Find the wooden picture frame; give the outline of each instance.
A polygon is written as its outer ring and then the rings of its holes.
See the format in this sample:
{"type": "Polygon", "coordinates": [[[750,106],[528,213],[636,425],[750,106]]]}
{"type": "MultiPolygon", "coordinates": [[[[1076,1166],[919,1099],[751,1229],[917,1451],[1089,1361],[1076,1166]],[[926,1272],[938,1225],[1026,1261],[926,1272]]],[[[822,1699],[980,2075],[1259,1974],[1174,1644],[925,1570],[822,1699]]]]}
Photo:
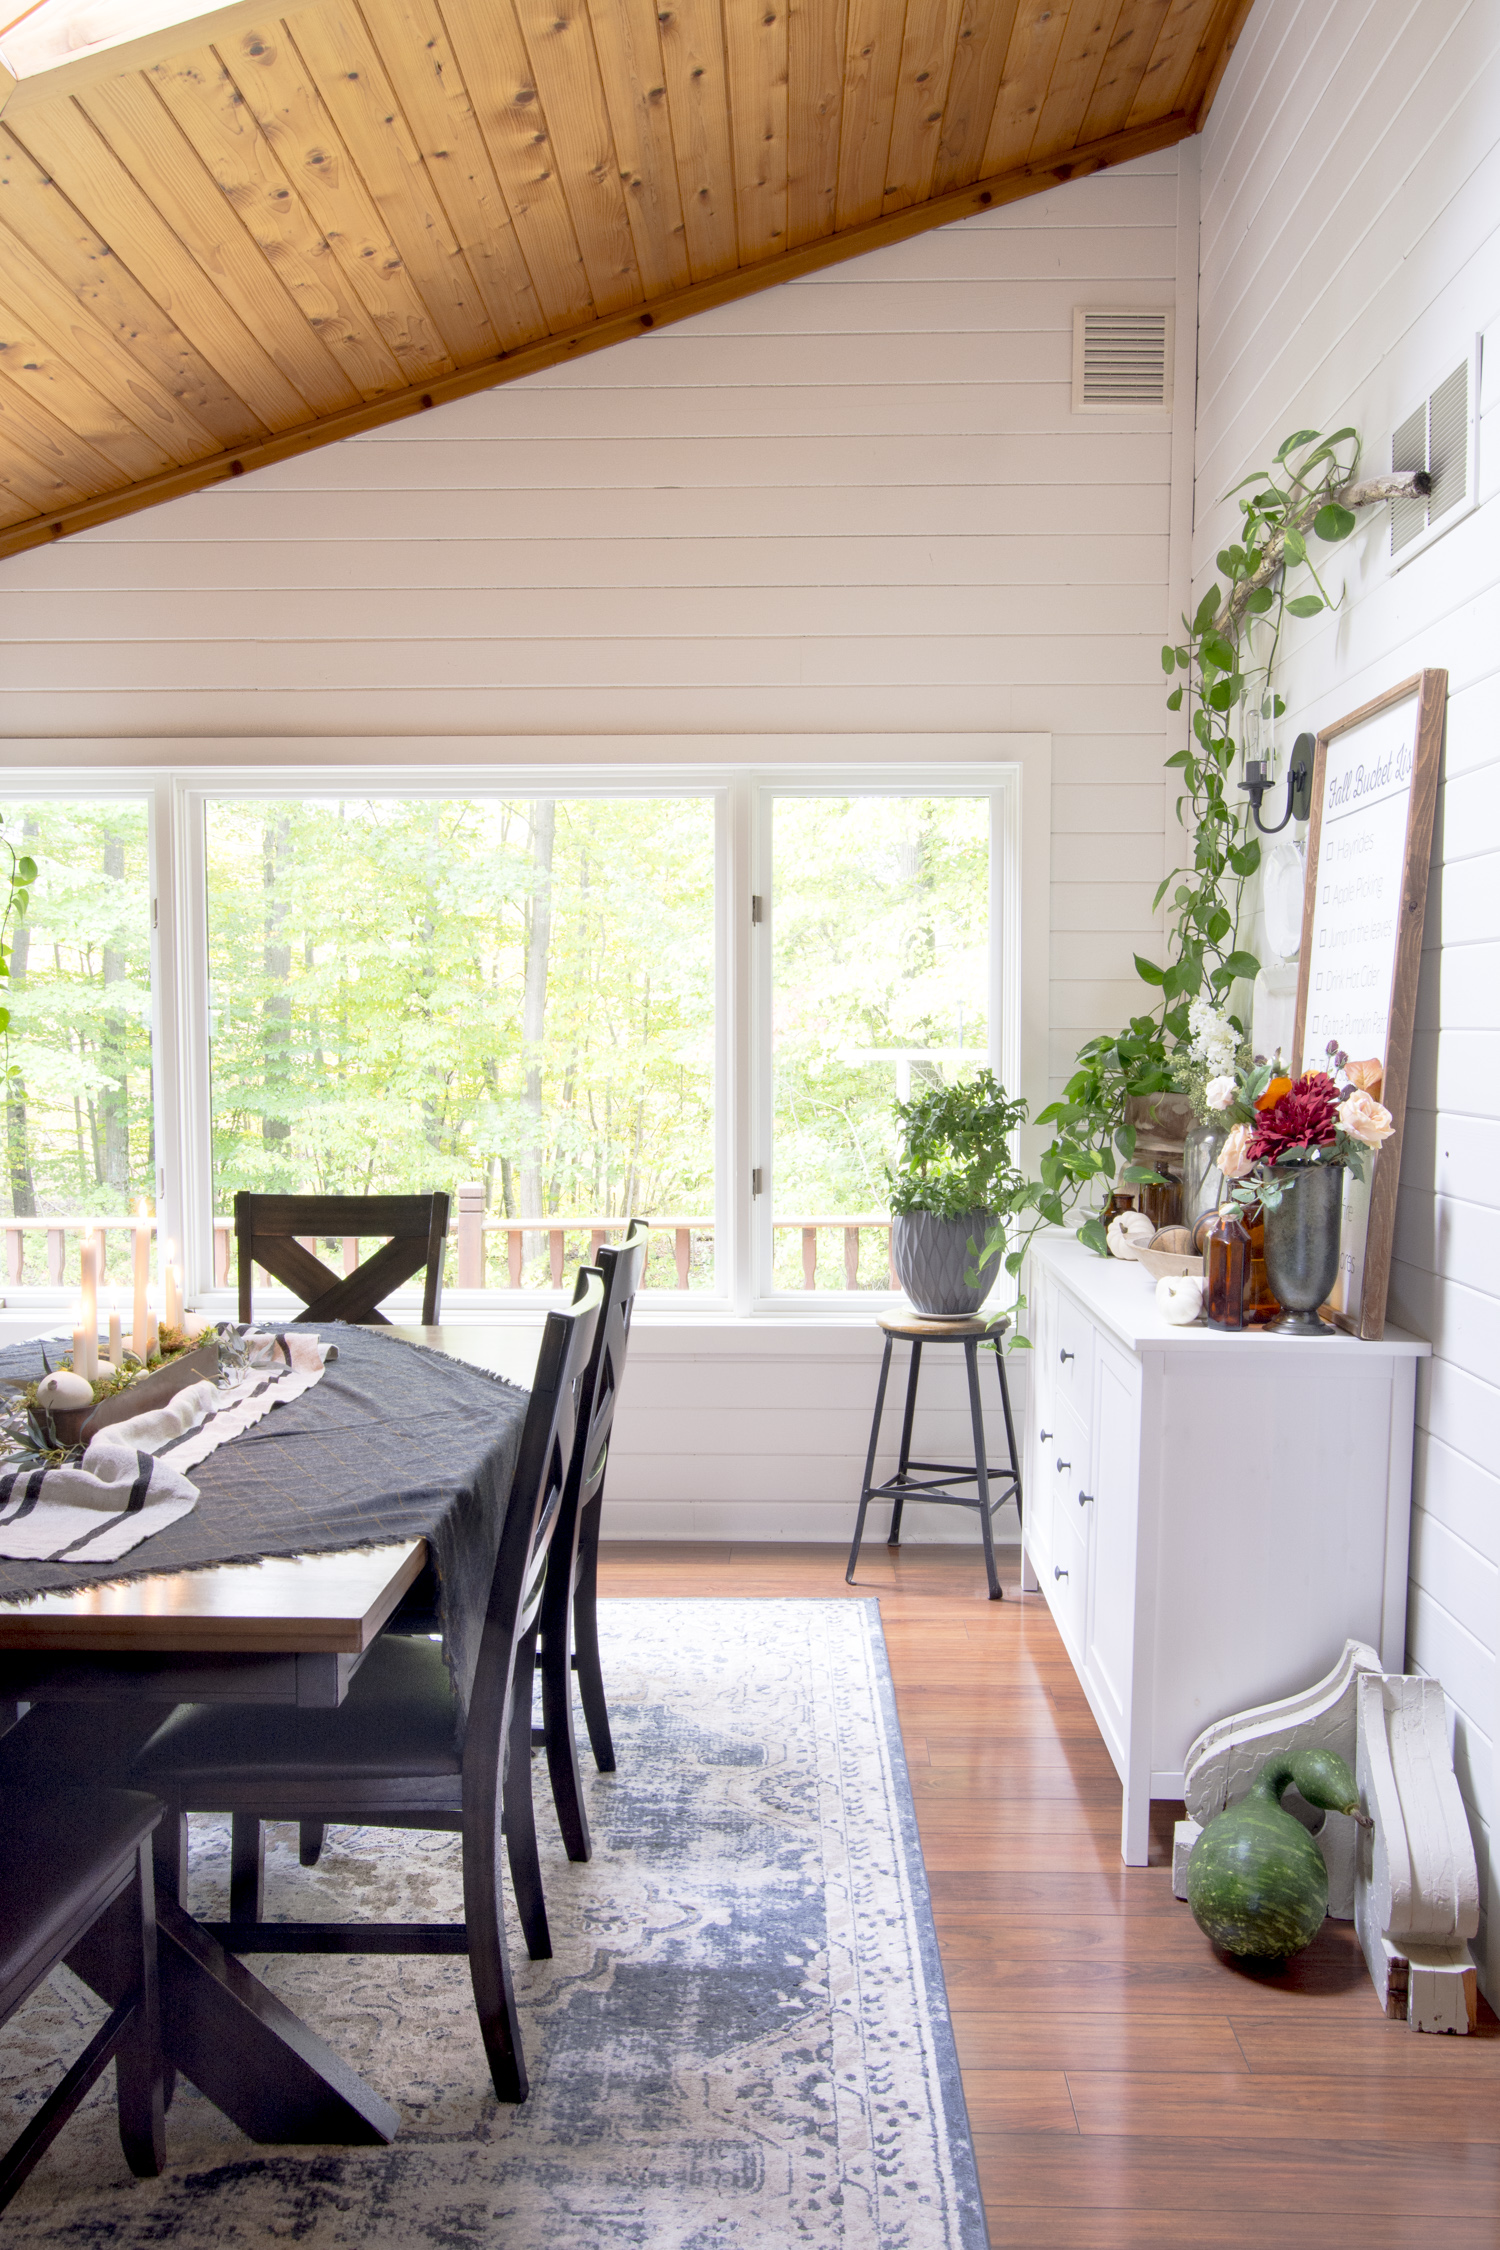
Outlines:
{"type": "Polygon", "coordinates": [[[1300,1070],[1325,1068],[1327,1039],[1334,1036],[1352,1060],[1378,1059],[1384,1072],[1379,1097],[1391,1114],[1394,1131],[1359,1183],[1346,1173],[1339,1282],[1331,1301],[1338,1326],[1371,1341],[1383,1335],[1428,881],[1447,697],[1447,671],[1428,668],[1321,731],[1316,740],[1293,1052],[1300,1070]]]}

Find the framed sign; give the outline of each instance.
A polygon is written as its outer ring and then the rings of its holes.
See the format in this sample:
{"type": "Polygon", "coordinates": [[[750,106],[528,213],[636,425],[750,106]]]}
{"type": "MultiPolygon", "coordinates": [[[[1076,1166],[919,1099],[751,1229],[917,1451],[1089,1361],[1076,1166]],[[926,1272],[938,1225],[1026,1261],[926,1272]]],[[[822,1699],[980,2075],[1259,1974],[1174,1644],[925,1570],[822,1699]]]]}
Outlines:
{"type": "Polygon", "coordinates": [[[1330,1040],[1354,1062],[1374,1062],[1382,1074],[1377,1096],[1391,1113],[1394,1131],[1382,1150],[1367,1162],[1364,1183],[1346,1173],[1339,1278],[1330,1302],[1339,1326],[1373,1341],[1383,1334],[1424,917],[1447,693],[1447,671],[1427,669],[1318,734],[1314,767],[1294,1046],[1301,1071],[1325,1068],[1330,1040]]]}

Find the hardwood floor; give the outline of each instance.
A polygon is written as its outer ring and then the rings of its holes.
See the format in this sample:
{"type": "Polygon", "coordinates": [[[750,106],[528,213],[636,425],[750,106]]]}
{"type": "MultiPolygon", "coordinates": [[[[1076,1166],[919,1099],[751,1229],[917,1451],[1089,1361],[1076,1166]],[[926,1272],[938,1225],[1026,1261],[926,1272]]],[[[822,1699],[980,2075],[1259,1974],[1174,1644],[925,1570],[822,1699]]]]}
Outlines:
{"type": "Polygon", "coordinates": [[[1500,2025],[1485,2007],[1478,2037],[1419,2036],[1381,2017],[1350,1925],[1327,1923],[1313,1946],[1276,1977],[1247,1973],[1215,1955],[1169,1887],[1172,1807],[1156,1807],[1150,1867],[1126,1870],[1119,1860],[1120,1786],[1040,1594],[1018,1599],[1017,1563],[1002,1572],[1006,1601],[988,1603],[977,1549],[866,1547],[856,1589],[843,1585],[844,1554],[829,1547],[611,1544],[602,1550],[602,1594],[879,1597],[994,2250],[1322,2250],[1340,2238],[1363,2250],[1495,2250],[1500,2243],[1500,2025]]]}

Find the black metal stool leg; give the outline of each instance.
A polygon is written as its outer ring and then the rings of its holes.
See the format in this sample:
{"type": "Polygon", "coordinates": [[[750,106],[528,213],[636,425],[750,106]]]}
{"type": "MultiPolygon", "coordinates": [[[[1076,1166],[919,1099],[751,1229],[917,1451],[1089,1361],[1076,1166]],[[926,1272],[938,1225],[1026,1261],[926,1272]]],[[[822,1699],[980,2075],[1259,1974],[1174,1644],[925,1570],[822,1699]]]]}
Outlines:
{"type": "Polygon", "coordinates": [[[892,1353],[892,1340],[888,1335],[885,1340],[871,1430],[864,1480],[846,1575],[846,1583],[853,1583],[870,1497],[892,1353]]]}
{"type": "Polygon", "coordinates": [[[990,1496],[986,1452],[986,1441],[977,1375],[977,1341],[968,1339],[963,1343],[975,1453],[975,1466],[980,1522],[990,1601],[1003,1599],[995,1564],[990,1507],[990,1496]]]}
{"type": "MultiPolygon", "coordinates": [[[[904,1483],[908,1475],[922,1346],[919,1339],[911,1342],[911,1352],[896,1480],[898,1487],[904,1483]]],[[[890,1547],[899,1545],[900,1530],[904,1507],[904,1492],[898,1489],[894,1503],[887,1543],[890,1547]]]]}
{"type": "Polygon", "coordinates": [[[1024,1527],[1022,1477],[1014,1430],[1012,1412],[1005,1369],[1003,1341],[997,1336],[993,1347],[1001,1396],[1002,1408],[1007,1439],[1010,1471],[1014,1484],[1014,1495],[1018,1517],[1018,1527],[1024,1527]]]}

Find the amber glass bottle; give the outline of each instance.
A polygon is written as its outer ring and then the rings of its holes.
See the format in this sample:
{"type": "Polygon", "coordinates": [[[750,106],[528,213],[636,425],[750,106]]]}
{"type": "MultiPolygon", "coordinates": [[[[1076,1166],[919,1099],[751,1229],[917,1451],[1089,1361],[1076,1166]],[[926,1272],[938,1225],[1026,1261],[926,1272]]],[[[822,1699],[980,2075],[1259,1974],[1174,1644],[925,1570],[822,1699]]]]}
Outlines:
{"type": "Polygon", "coordinates": [[[1158,1230],[1180,1223],[1182,1211],[1181,1180],[1159,1161],[1156,1166],[1161,1175],[1161,1183],[1143,1183],[1140,1193],[1140,1208],[1158,1230]]]}
{"type": "Polygon", "coordinates": [[[1250,1267],[1245,1300],[1245,1326],[1263,1326],[1276,1319],[1282,1309],[1271,1288],[1264,1260],[1265,1217],[1262,1206],[1257,1203],[1248,1207],[1242,1216],[1250,1244],[1250,1267]]]}
{"type": "Polygon", "coordinates": [[[1250,1275],[1251,1255],[1249,1238],[1233,1204],[1222,1205],[1206,1237],[1204,1317],[1209,1326],[1223,1330],[1240,1330],[1246,1325],[1246,1304],[1250,1275]]]}

